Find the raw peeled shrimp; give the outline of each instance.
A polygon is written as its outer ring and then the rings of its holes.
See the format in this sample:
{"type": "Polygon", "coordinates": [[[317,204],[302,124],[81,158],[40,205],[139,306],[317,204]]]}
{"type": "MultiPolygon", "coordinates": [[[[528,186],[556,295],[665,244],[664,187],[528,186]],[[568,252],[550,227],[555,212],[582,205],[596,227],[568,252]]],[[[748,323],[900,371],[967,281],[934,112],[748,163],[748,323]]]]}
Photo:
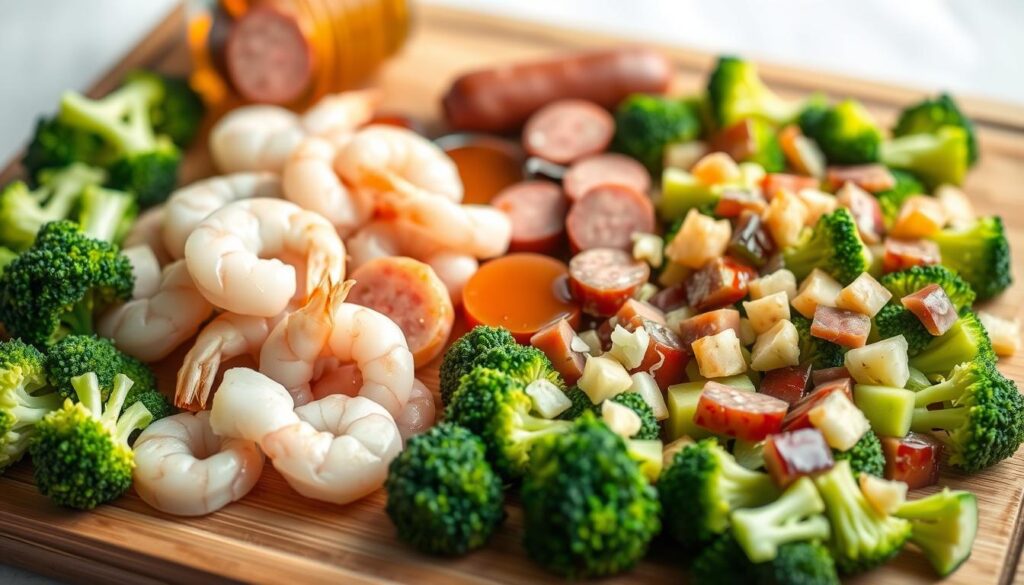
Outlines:
{"type": "Polygon", "coordinates": [[[200,223],[188,238],[185,249],[186,262],[199,290],[215,306],[238,314],[269,317],[277,315],[285,309],[297,291],[310,292],[306,288],[327,278],[334,282],[341,282],[345,272],[345,248],[333,226],[317,213],[304,210],[290,202],[276,199],[248,199],[231,203],[215,212],[200,223]],[[305,263],[305,275],[297,274],[296,267],[287,263],[291,259],[296,264],[305,263]]]}
{"type": "Polygon", "coordinates": [[[284,196],[301,207],[320,214],[333,224],[340,234],[346,235],[365,223],[373,213],[373,200],[368,196],[366,191],[350,189],[333,169],[339,148],[347,139],[339,137],[327,138],[309,137],[294,151],[284,167],[282,177],[284,196]]]}
{"type": "Polygon", "coordinates": [[[434,425],[436,417],[436,409],[433,394],[420,380],[415,379],[409,400],[395,421],[404,442],[410,438],[425,431],[434,425]]]}
{"type": "Polygon", "coordinates": [[[122,248],[126,249],[134,246],[145,245],[149,247],[158,260],[161,267],[170,263],[173,259],[166,249],[163,240],[163,226],[165,214],[165,205],[158,205],[147,210],[138,216],[122,243],[122,248]]]}
{"type": "Polygon", "coordinates": [[[264,457],[256,443],[245,439],[220,437],[214,433],[209,424],[210,412],[205,411],[194,414],[183,413],[155,421],[141,433],[134,445],[134,486],[141,499],[156,509],[167,513],[184,516],[198,516],[211,513],[243,497],[252,489],[262,472],[264,457]]]}
{"type": "Polygon", "coordinates": [[[385,206],[394,215],[404,239],[413,238],[442,249],[467,254],[480,259],[494,258],[507,252],[511,237],[511,223],[505,212],[488,205],[462,205],[417,189],[402,188],[384,196],[385,206]]]}
{"type": "Polygon", "coordinates": [[[269,433],[300,421],[294,411],[294,404],[288,392],[282,385],[252,369],[246,368],[232,368],[225,372],[214,396],[210,412],[210,426],[214,433],[220,436],[245,439],[258,442],[269,433]]]}
{"type": "Polygon", "coordinates": [[[376,219],[366,224],[346,240],[346,246],[350,262],[349,267],[352,271],[372,260],[383,257],[405,255],[415,257],[402,246],[401,238],[397,231],[395,222],[391,220],[376,219]]]}
{"type": "Polygon", "coordinates": [[[213,307],[198,290],[184,261],[180,260],[164,267],[159,288],[151,297],[132,300],[105,313],[98,322],[97,331],[101,336],[112,339],[117,347],[126,353],[146,362],[156,361],[166,356],[182,343],[194,335],[200,326],[213,312],[213,307]]]}
{"type": "Polygon", "coordinates": [[[253,105],[234,109],[215,124],[210,133],[209,148],[216,168],[222,173],[231,173],[247,171],[259,171],[280,172],[286,159],[306,135],[299,116],[284,108],[268,105],[253,105]]]}
{"type": "Polygon", "coordinates": [[[155,294],[159,289],[161,279],[162,267],[157,257],[150,246],[143,244],[127,247],[123,247],[122,254],[130,261],[134,282],[132,294],[133,299],[147,298],[155,294]]]}
{"type": "Polygon", "coordinates": [[[366,89],[349,91],[327,95],[322,98],[302,115],[301,124],[309,136],[325,136],[338,133],[349,133],[371,121],[382,97],[378,89],[366,89]]]}
{"type": "Polygon", "coordinates": [[[470,255],[447,251],[441,251],[423,259],[434,271],[447,289],[453,305],[458,306],[462,300],[462,293],[466,283],[475,273],[479,267],[478,259],[470,255]]]}
{"type": "Polygon", "coordinates": [[[243,199],[262,198],[281,198],[281,180],[276,174],[265,172],[242,172],[202,180],[181,188],[172,193],[166,204],[162,226],[163,244],[169,255],[176,259],[184,257],[185,244],[189,235],[206,217],[231,202],[243,199]]]}

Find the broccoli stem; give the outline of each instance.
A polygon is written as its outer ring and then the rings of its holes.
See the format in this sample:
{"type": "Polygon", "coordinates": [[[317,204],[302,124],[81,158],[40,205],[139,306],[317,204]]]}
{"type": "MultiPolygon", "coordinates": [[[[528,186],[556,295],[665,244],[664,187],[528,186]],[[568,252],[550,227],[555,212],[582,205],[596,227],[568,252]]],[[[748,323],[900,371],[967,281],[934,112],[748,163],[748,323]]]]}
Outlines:
{"type": "Polygon", "coordinates": [[[94,372],[91,372],[71,378],[71,382],[79,401],[84,407],[88,409],[94,418],[99,419],[102,412],[102,406],[101,390],[99,386],[98,378],[94,372]]]}
{"type": "Polygon", "coordinates": [[[911,431],[918,432],[927,433],[934,429],[949,430],[959,428],[963,423],[965,418],[969,413],[970,407],[957,407],[955,408],[945,408],[937,410],[929,410],[926,408],[915,408],[911,426],[911,431]]]}
{"type": "Polygon", "coordinates": [[[133,404],[121,414],[116,423],[115,430],[113,434],[116,441],[123,445],[127,446],[129,437],[135,430],[144,429],[152,421],[153,416],[141,401],[133,404]]]}
{"type": "Polygon", "coordinates": [[[742,509],[733,513],[732,520],[734,535],[753,563],[772,561],[777,555],[779,546],[787,543],[810,540],[826,540],[830,533],[829,523],[821,514],[824,510],[824,503],[810,479],[805,477],[797,481],[775,502],[759,508],[742,509]]]}
{"type": "Polygon", "coordinates": [[[956,377],[952,377],[939,383],[920,390],[915,393],[915,405],[919,407],[924,407],[931,404],[949,401],[958,399],[962,395],[963,391],[959,384],[955,382],[956,377]]]}
{"type": "Polygon", "coordinates": [[[92,292],[88,292],[81,301],[74,304],[71,309],[63,314],[61,319],[69,331],[67,333],[77,335],[87,335],[93,333],[93,308],[94,308],[92,292]]]}
{"type": "Polygon", "coordinates": [[[130,83],[100,100],[91,100],[75,92],[66,92],[61,101],[59,117],[61,121],[94,133],[102,137],[124,153],[140,152],[152,148],[155,138],[148,120],[148,101],[154,97],[130,83]]]}
{"type": "Polygon", "coordinates": [[[133,201],[131,196],[123,192],[96,188],[92,188],[87,195],[88,212],[81,226],[84,233],[94,238],[106,241],[114,241],[122,224],[134,205],[133,201]]]}
{"type": "Polygon", "coordinates": [[[730,510],[763,505],[776,496],[777,490],[770,476],[766,474],[746,469],[737,463],[732,457],[722,458],[721,469],[721,480],[724,494],[730,510]]]}
{"type": "Polygon", "coordinates": [[[53,392],[37,396],[30,394],[23,388],[17,389],[17,406],[10,410],[20,424],[27,426],[36,423],[51,411],[59,408],[62,402],[60,395],[53,392]]]}
{"type": "Polygon", "coordinates": [[[133,380],[123,374],[117,374],[114,379],[112,388],[103,412],[102,419],[105,424],[112,426],[119,422],[118,419],[129,391],[134,384],[133,380]]]}

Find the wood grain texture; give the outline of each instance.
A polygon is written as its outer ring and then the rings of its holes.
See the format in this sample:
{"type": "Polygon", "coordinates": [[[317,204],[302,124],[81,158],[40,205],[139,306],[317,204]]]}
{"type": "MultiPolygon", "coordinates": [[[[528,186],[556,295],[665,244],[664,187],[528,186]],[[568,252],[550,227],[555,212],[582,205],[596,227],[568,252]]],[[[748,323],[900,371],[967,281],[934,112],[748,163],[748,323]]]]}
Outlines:
{"type": "MultiPolygon", "coordinates": [[[[183,519],[155,512],[133,494],[86,514],[56,508],[33,488],[30,468],[23,463],[0,479],[0,560],[67,580],[86,582],[193,582],[476,583],[555,582],[526,559],[520,545],[522,516],[513,502],[507,524],[484,550],[461,559],[441,560],[425,557],[398,543],[383,511],[382,492],[344,508],[304,499],[293,492],[270,466],[249,497],[205,518],[183,519]]],[[[493,63],[543,56],[555,51],[599,46],[622,41],[600,35],[556,29],[430,7],[418,7],[416,32],[400,56],[387,65],[375,82],[385,90],[384,110],[412,114],[439,129],[439,98],[454,74],[493,63]]],[[[951,471],[943,474],[943,484],[976,492],[981,505],[980,530],[971,560],[945,582],[975,585],[1024,581],[1024,571],[1018,565],[1021,542],[1021,503],[1024,492],[1024,451],[1015,457],[970,479],[951,471]]],[[[978,121],[982,156],[966,187],[981,211],[1003,214],[1015,252],[1014,273],[1024,276],[1024,201],[1018,193],[1024,182],[1024,109],[965,98],[965,109],[978,121]]],[[[762,76],[783,95],[798,95],[815,90],[860,98],[887,124],[901,107],[922,95],[902,88],[765,65],[762,76]]],[[[127,69],[140,65],[181,72],[187,65],[180,12],[173,15],[92,90],[100,94],[112,87],[127,69]]],[[[675,583],[685,576],[670,543],[657,542],[649,558],[633,572],[607,581],[619,583],[675,583]]],[[[883,568],[847,581],[860,584],[927,583],[936,580],[923,558],[910,549],[883,568]]],[[[677,91],[688,92],[702,86],[713,56],[666,47],[678,67],[677,91]]],[[[189,153],[183,173],[186,182],[212,172],[203,145],[189,153]]],[[[1000,315],[1021,317],[1020,283],[987,308],[1000,315]]],[[[1000,364],[1004,372],[1020,383],[1024,378],[1024,355],[1000,364]]],[[[418,375],[436,389],[436,363],[424,368],[418,375]]],[[[19,172],[13,163],[0,176],[7,180],[19,172]]]]}

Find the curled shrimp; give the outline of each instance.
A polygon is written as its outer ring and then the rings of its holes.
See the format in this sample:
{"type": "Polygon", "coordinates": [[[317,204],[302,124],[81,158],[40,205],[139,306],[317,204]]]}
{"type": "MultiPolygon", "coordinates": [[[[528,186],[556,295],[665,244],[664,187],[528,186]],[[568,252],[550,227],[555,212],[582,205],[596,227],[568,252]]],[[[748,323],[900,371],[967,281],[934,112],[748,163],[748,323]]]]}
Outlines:
{"type": "Polygon", "coordinates": [[[126,353],[146,362],[156,361],[166,356],[182,343],[194,335],[201,325],[213,312],[213,307],[198,290],[184,261],[177,261],[163,268],[159,289],[152,296],[133,300],[115,307],[103,315],[98,322],[97,331],[101,336],[112,339],[116,346],[126,353]]]}
{"type": "Polygon", "coordinates": [[[212,213],[231,202],[243,199],[260,198],[281,198],[281,180],[276,174],[265,172],[242,172],[202,180],[181,188],[172,193],[165,205],[165,212],[162,224],[163,244],[169,255],[177,260],[183,257],[187,238],[202,221],[212,213]]]}
{"type": "Polygon", "coordinates": [[[479,268],[479,261],[471,255],[447,251],[440,251],[422,260],[430,266],[447,289],[453,304],[457,306],[461,303],[463,290],[466,284],[479,268]]]}
{"type": "Polygon", "coordinates": [[[122,242],[122,248],[126,249],[131,247],[144,245],[149,247],[157,259],[161,267],[170,263],[173,259],[163,243],[163,226],[165,215],[165,205],[159,205],[149,209],[139,215],[122,242]]]}
{"type": "Polygon", "coordinates": [[[353,270],[372,260],[383,257],[404,255],[414,257],[402,244],[400,236],[393,221],[378,219],[369,222],[345,240],[350,263],[349,267],[353,270]]]}
{"type": "Polygon", "coordinates": [[[209,141],[210,153],[217,169],[222,173],[231,173],[249,171],[259,171],[280,172],[286,159],[307,134],[299,116],[288,110],[277,106],[263,105],[253,105],[234,109],[218,121],[211,130],[209,141]]]}
{"type": "Polygon", "coordinates": [[[185,250],[185,260],[198,288],[211,303],[227,311],[245,315],[271,317],[283,312],[297,291],[304,291],[309,283],[318,283],[327,278],[340,283],[345,273],[345,251],[343,243],[331,224],[316,213],[304,210],[290,202],[276,199],[248,199],[230,203],[203,220],[187,239],[185,250]],[[305,274],[297,274],[296,265],[305,264],[305,274]]]}
{"type": "Polygon", "coordinates": [[[396,219],[404,239],[413,238],[442,249],[466,254],[481,259],[491,258],[502,255],[507,251],[511,238],[511,223],[505,212],[488,205],[462,205],[417,189],[403,188],[384,196],[385,204],[396,219]]]}
{"type": "Polygon", "coordinates": [[[309,137],[294,151],[283,169],[282,179],[285,198],[305,209],[319,213],[331,222],[341,235],[346,235],[366,222],[373,211],[373,200],[363,191],[350,189],[334,170],[334,163],[340,146],[346,138],[336,137],[331,138],[309,137]]]}
{"type": "Polygon", "coordinates": [[[301,124],[308,135],[317,136],[325,136],[338,133],[348,133],[370,122],[373,117],[381,99],[381,92],[375,89],[349,91],[327,95],[322,98],[302,115],[301,124]]]}
{"type": "Polygon", "coordinates": [[[129,247],[124,247],[121,252],[128,260],[131,265],[134,282],[132,294],[133,299],[147,298],[155,294],[159,289],[162,272],[162,267],[156,255],[148,245],[140,244],[129,247]]]}
{"type": "Polygon", "coordinates": [[[436,409],[433,394],[419,379],[415,379],[409,400],[398,416],[395,421],[404,442],[410,438],[425,431],[434,425],[436,417],[436,409]]]}
{"type": "Polygon", "coordinates": [[[254,370],[247,368],[233,368],[226,371],[214,395],[210,412],[210,426],[214,433],[220,436],[244,439],[257,442],[270,433],[286,426],[299,422],[298,416],[293,412],[294,404],[290,395],[282,385],[254,370]]]}
{"type": "Polygon", "coordinates": [[[245,496],[253,487],[262,473],[265,458],[255,442],[243,439],[220,437],[214,433],[209,423],[210,412],[205,411],[194,414],[183,413],[155,421],[141,433],[134,445],[134,486],[141,499],[154,508],[167,513],[184,516],[198,516],[211,513],[245,496]]]}

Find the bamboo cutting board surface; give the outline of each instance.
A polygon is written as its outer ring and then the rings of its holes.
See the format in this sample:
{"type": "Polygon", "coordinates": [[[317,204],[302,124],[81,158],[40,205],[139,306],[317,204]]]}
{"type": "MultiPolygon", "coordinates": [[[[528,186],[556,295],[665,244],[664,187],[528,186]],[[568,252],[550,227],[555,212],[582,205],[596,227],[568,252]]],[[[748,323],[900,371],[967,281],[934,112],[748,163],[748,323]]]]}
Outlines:
{"type": "MultiPolygon", "coordinates": [[[[257,487],[243,500],[204,518],[178,518],[154,511],[133,494],[84,514],[57,508],[34,490],[29,465],[22,463],[0,479],[0,561],[71,581],[143,583],[164,582],[431,583],[512,583],[556,581],[527,560],[520,546],[521,515],[514,501],[509,507],[509,520],[485,549],[455,561],[426,557],[399,543],[383,510],[383,492],[343,508],[305,499],[295,494],[269,465],[257,487]]],[[[431,7],[419,7],[414,36],[401,54],[376,79],[386,95],[383,110],[411,114],[438,128],[439,99],[453,75],[465,70],[495,63],[623,42],[617,39],[431,7]]],[[[970,478],[944,471],[942,484],[974,491],[980,501],[980,529],[971,559],[945,582],[966,584],[1011,583],[1024,573],[1018,566],[1021,546],[1021,507],[1024,490],[1024,454],[1022,450],[1014,458],[970,478]]],[[[1014,251],[1014,274],[1024,280],[1024,200],[1019,193],[1024,182],[1024,108],[964,98],[963,105],[978,124],[983,156],[966,185],[980,211],[1003,214],[1014,251]]],[[[910,90],[786,68],[764,66],[761,75],[782,95],[798,96],[816,90],[860,99],[887,125],[899,109],[924,94],[910,90]]],[[[91,91],[100,95],[114,86],[125,71],[139,65],[180,73],[188,66],[181,10],[160,26],[91,91]]],[[[685,578],[672,544],[658,541],[646,561],[632,572],[607,581],[622,583],[675,583],[685,578]]],[[[845,582],[863,584],[929,583],[936,580],[923,557],[910,549],[884,567],[845,582]]],[[[678,66],[678,91],[695,91],[704,81],[714,56],[666,47],[678,66]]],[[[1020,297],[1024,284],[1017,284],[987,309],[1006,317],[1021,316],[1020,297]]],[[[211,173],[202,144],[189,154],[183,173],[188,181],[211,173]]],[[[1004,373],[1024,383],[1024,355],[1000,363],[1004,373]]],[[[429,386],[436,388],[436,363],[418,374],[429,386]]],[[[19,172],[14,162],[0,176],[7,180],[19,172]]]]}

